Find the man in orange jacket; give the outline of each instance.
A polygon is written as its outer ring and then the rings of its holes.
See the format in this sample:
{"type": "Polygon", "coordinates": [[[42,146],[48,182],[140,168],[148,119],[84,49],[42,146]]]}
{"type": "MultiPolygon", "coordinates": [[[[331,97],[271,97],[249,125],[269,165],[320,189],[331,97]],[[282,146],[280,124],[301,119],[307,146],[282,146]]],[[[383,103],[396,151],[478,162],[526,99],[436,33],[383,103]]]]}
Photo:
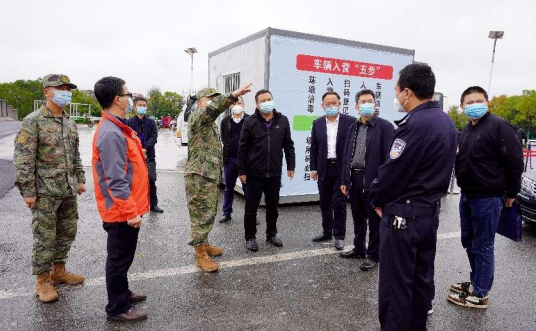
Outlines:
{"type": "Polygon", "coordinates": [[[125,118],[132,108],[132,95],[122,79],[114,77],[104,77],[95,84],[94,91],[97,99],[103,109],[102,118],[94,136],[92,162],[95,192],[98,208],[103,221],[103,227],[108,234],[107,245],[106,278],[108,301],[106,308],[108,319],[123,321],[136,321],[148,318],[146,311],[132,307],[133,303],[145,301],[147,296],[133,293],[129,290],[127,274],[134,258],[139,231],[142,223],[141,216],[149,212],[149,185],[147,169],[141,143],[136,133],[127,124],[125,118]]]}

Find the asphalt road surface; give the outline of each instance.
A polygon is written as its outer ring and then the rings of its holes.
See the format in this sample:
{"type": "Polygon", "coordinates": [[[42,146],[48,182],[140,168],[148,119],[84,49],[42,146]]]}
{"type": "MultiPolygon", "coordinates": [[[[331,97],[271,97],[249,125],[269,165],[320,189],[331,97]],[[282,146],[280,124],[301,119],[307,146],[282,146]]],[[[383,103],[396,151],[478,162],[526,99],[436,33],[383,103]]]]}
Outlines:
{"type": "MultiPolygon", "coordinates": [[[[310,239],[320,231],[320,213],[318,204],[281,206],[278,228],[285,247],[275,248],[264,243],[264,209],[260,210],[258,231],[259,253],[245,250],[243,225],[244,201],[237,194],[232,222],[225,224],[216,223],[210,237],[211,242],[225,248],[224,255],[217,260],[223,265],[219,273],[205,274],[195,269],[193,249],[188,246],[189,220],[185,199],[183,174],[180,166],[184,161],[185,150],[173,145],[171,133],[161,134],[162,149],[171,156],[163,164],[176,164],[175,169],[160,169],[157,182],[160,205],[166,213],[146,215],[140,234],[137,252],[130,274],[132,291],[149,295],[148,300],[140,306],[149,310],[148,320],[129,325],[107,321],[104,309],[106,298],[104,275],[106,252],[106,235],[96,208],[90,168],[85,168],[89,191],[79,198],[80,219],[77,238],[70,253],[68,268],[87,277],[86,284],[71,288],[59,287],[60,300],[52,304],[40,304],[34,295],[34,278],[31,274],[31,216],[16,189],[11,189],[0,201],[0,218],[2,225],[0,232],[0,330],[234,330],[379,330],[377,293],[378,271],[362,272],[358,269],[360,261],[341,260],[329,243],[315,244],[310,239]]],[[[445,300],[450,283],[468,280],[469,265],[459,238],[458,195],[449,195],[443,200],[435,269],[436,295],[433,314],[429,319],[428,326],[431,331],[448,330],[536,330],[535,295],[536,279],[536,227],[524,227],[524,241],[518,244],[497,235],[495,281],[490,297],[490,308],[486,310],[469,310],[452,305],[445,300]]],[[[347,249],[351,248],[353,227],[349,218],[346,239],[347,249]]],[[[219,210],[223,196],[220,190],[219,210]]]]}

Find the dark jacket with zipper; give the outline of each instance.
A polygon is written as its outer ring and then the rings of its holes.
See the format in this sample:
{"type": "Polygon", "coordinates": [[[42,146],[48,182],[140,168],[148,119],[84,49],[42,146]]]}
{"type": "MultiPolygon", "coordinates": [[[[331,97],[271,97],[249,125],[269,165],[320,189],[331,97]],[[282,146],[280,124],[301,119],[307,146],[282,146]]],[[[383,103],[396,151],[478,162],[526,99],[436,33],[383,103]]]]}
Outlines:
{"type": "Polygon", "coordinates": [[[142,147],[147,150],[147,161],[155,161],[155,145],[157,142],[158,132],[155,121],[147,116],[143,116],[142,120],[139,119],[137,115],[127,120],[127,125],[135,131],[136,131],[142,143],[142,147]]]}
{"type": "MultiPolygon", "coordinates": [[[[223,146],[223,166],[227,166],[229,156],[230,144],[230,134],[232,118],[232,114],[227,116],[221,121],[220,125],[220,129],[221,135],[220,135],[223,146]]],[[[242,121],[243,120],[244,121],[250,116],[244,112],[242,121]]]]}
{"type": "Polygon", "coordinates": [[[284,149],[287,166],[287,171],[295,171],[295,152],[294,145],[291,135],[290,125],[287,117],[274,110],[270,129],[267,128],[267,121],[263,118],[258,109],[256,109],[255,113],[246,119],[245,118],[241,133],[238,151],[238,161],[239,175],[243,175],[270,178],[273,177],[281,177],[282,167],[283,150],[284,149]]]}
{"type": "Polygon", "coordinates": [[[350,187],[352,183],[351,172],[351,165],[354,157],[357,134],[360,126],[367,125],[367,130],[365,156],[365,187],[368,189],[377,176],[379,167],[385,162],[388,157],[394,134],[394,126],[388,121],[378,117],[374,116],[365,124],[363,124],[359,118],[351,125],[346,136],[346,142],[342,159],[343,163],[342,168],[341,184],[350,187]]]}
{"type": "Polygon", "coordinates": [[[510,198],[515,198],[521,189],[521,179],[524,167],[522,147],[513,126],[501,118],[488,112],[474,126],[471,122],[462,130],[460,140],[459,151],[456,157],[455,170],[457,182],[461,189],[462,193],[470,197],[496,197],[505,195],[510,198]]]}

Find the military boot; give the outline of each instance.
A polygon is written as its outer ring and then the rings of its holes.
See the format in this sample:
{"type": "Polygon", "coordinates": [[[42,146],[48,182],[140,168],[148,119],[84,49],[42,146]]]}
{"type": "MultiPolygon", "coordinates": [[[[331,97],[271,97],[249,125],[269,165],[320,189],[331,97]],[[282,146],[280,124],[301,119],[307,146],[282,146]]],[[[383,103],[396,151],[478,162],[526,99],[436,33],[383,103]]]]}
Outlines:
{"type": "Polygon", "coordinates": [[[45,303],[49,303],[58,300],[58,295],[54,287],[49,278],[49,272],[45,272],[37,275],[36,286],[36,294],[41,302],[45,303]]]}
{"type": "Polygon", "coordinates": [[[219,265],[213,261],[212,260],[209,256],[207,252],[207,249],[206,244],[202,244],[204,245],[195,246],[196,260],[196,265],[204,271],[207,272],[214,272],[218,270],[219,269],[219,265]]]}
{"type": "Polygon", "coordinates": [[[209,256],[219,256],[223,254],[223,248],[215,246],[211,246],[208,242],[204,245],[206,246],[206,250],[209,256]]]}
{"type": "Polygon", "coordinates": [[[55,284],[78,285],[84,282],[85,277],[77,274],[67,272],[65,269],[65,262],[55,263],[52,271],[50,275],[50,280],[55,284]]]}

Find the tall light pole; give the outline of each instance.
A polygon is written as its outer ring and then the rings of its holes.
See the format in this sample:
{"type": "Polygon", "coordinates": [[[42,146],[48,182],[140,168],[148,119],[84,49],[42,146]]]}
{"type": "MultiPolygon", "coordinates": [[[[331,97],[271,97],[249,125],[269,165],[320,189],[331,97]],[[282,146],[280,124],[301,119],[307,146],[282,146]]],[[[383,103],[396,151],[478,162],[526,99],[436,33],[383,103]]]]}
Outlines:
{"type": "Polygon", "coordinates": [[[185,52],[191,56],[191,76],[190,89],[189,94],[191,94],[193,90],[193,57],[196,52],[197,54],[197,51],[195,47],[191,47],[184,50],[185,52]]]}
{"type": "Polygon", "coordinates": [[[491,98],[491,85],[493,72],[495,53],[497,41],[498,39],[502,39],[504,35],[504,31],[490,31],[489,36],[490,39],[494,39],[494,44],[493,49],[491,66],[489,82],[488,89],[488,91],[487,91],[491,98]]]}

